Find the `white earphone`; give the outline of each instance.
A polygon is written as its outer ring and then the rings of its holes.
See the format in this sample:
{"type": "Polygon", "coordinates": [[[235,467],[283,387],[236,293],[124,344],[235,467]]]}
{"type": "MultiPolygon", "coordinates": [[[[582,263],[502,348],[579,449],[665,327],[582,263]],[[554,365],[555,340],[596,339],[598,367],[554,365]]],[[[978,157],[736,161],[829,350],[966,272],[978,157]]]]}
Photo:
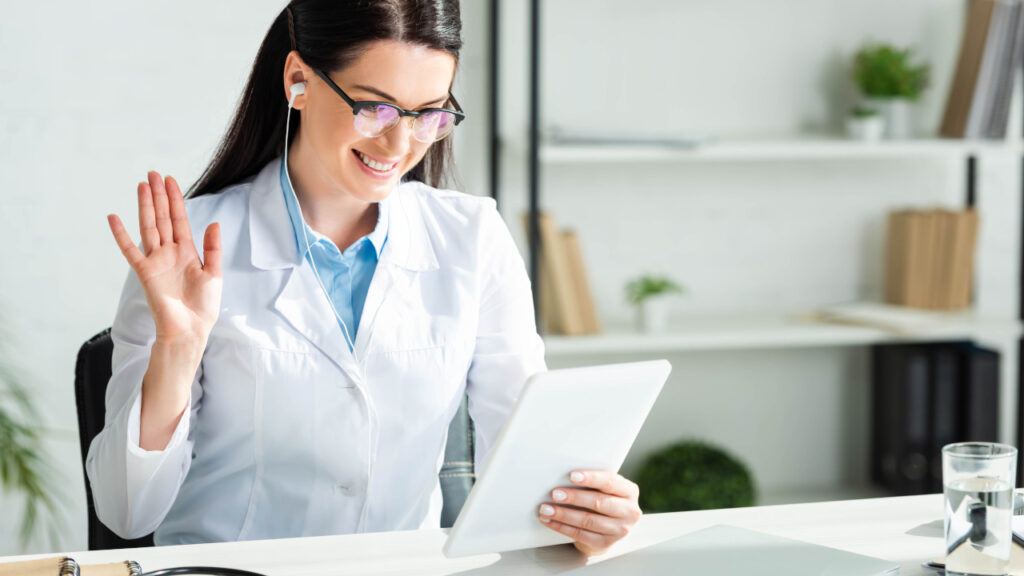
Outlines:
{"type": "Polygon", "coordinates": [[[293,107],[294,99],[299,95],[304,94],[305,90],[306,84],[305,82],[300,82],[290,85],[290,91],[289,108],[293,107]]]}

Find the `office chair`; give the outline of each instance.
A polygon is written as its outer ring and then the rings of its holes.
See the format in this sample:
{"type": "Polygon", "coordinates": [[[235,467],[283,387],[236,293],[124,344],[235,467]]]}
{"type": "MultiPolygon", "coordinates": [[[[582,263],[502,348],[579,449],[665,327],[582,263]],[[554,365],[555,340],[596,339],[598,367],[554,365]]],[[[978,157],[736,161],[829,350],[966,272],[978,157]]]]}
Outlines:
{"type": "MultiPolygon", "coordinates": [[[[75,371],[75,390],[83,471],[88,450],[92,440],[103,428],[104,422],[106,388],[111,376],[111,362],[113,347],[109,327],[86,341],[78,352],[75,371]]],[[[473,424],[468,412],[467,398],[464,397],[458,411],[450,424],[443,465],[439,477],[443,498],[441,527],[452,527],[466,499],[475,479],[473,460],[473,424]]],[[[86,475],[86,486],[88,521],[88,546],[91,550],[153,546],[152,534],[133,540],[122,539],[100,522],[96,514],[90,484],[86,475]]]]}

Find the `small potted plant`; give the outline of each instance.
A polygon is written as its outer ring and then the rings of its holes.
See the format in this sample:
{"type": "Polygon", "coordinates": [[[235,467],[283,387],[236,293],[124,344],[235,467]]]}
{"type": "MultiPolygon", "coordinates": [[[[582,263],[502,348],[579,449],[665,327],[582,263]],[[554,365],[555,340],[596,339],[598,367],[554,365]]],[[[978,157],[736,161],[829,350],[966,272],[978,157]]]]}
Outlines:
{"type": "Polygon", "coordinates": [[[883,118],[876,109],[862,105],[852,108],[846,120],[846,128],[848,136],[853,139],[866,142],[877,141],[881,139],[883,135],[885,126],[883,118]]]}
{"type": "Polygon", "coordinates": [[[862,95],[867,99],[871,106],[880,111],[885,123],[885,136],[891,139],[911,137],[910,105],[913,101],[917,100],[929,84],[930,68],[927,63],[914,63],[911,49],[902,49],[886,44],[866,44],[855,54],[853,75],[862,95]]]}
{"type": "Polygon", "coordinates": [[[664,331],[667,326],[669,296],[683,292],[683,288],[668,277],[644,275],[631,281],[626,285],[626,294],[628,301],[638,307],[639,328],[644,332],[651,333],[664,331]]]}

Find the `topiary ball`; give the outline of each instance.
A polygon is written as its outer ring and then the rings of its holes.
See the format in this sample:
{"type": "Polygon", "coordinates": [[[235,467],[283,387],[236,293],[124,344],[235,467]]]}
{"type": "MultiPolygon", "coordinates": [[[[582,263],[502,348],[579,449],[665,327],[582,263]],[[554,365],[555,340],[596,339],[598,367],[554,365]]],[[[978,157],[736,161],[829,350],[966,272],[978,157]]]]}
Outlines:
{"type": "Polygon", "coordinates": [[[640,490],[639,505],[646,512],[665,512],[712,509],[752,506],[755,502],[755,491],[752,475],[744,464],[720,449],[698,441],[685,441],[668,447],[651,455],[645,462],[636,477],[640,490]]]}

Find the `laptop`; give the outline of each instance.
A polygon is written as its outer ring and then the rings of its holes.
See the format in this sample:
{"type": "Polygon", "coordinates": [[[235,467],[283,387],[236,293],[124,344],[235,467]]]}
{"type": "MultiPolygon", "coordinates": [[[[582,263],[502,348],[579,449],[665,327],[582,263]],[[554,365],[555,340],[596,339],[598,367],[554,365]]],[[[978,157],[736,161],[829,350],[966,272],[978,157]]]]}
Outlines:
{"type": "Polygon", "coordinates": [[[575,576],[617,576],[629,574],[688,576],[705,576],[711,574],[719,576],[784,575],[789,576],[894,576],[899,574],[899,565],[893,562],[809,543],[726,525],[717,525],[564,573],[575,576]]]}
{"type": "Polygon", "coordinates": [[[502,430],[444,545],[443,554],[453,557],[530,548],[570,542],[569,538],[547,527],[539,521],[538,508],[543,502],[550,502],[550,491],[559,486],[570,486],[569,473],[576,469],[619,470],[672,368],[666,360],[650,361],[540,372],[529,379],[502,430]]]}

